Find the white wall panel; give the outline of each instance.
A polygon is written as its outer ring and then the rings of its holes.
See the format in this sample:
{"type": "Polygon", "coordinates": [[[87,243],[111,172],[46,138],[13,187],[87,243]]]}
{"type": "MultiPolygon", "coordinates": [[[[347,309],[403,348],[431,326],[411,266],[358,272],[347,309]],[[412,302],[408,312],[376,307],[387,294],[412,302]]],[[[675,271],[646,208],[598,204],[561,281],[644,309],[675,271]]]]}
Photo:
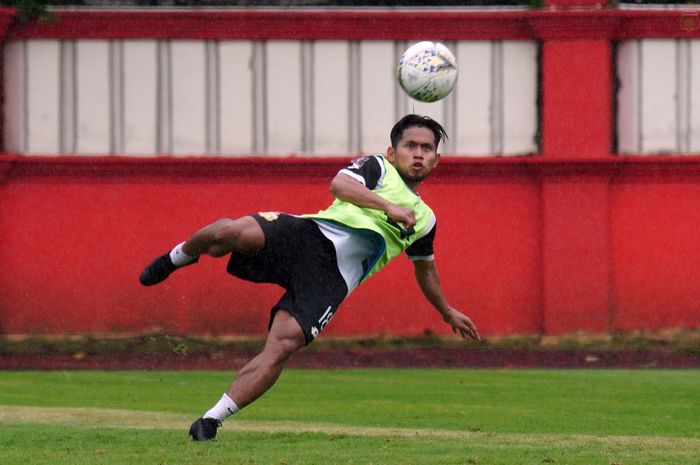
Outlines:
{"type": "Polygon", "coordinates": [[[302,153],[302,108],[301,43],[286,41],[269,41],[267,45],[266,58],[266,86],[267,94],[266,103],[267,135],[266,152],[279,155],[296,154],[302,153]]]}
{"type": "Polygon", "coordinates": [[[206,139],[207,133],[206,126],[207,122],[206,65],[206,43],[202,41],[191,41],[180,40],[171,42],[171,62],[170,79],[172,86],[170,97],[172,125],[171,131],[172,151],[174,155],[190,155],[205,154],[207,147],[206,139]]]}
{"type": "Polygon", "coordinates": [[[690,62],[688,65],[690,77],[689,92],[690,94],[688,98],[690,106],[688,126],[689,138],[689,144],[688,151],[696,153],[700,152],[700,40],[690,40],[689,43],[689,58],[690,62]]]}
{"type": "Polygon", "coordinates": [[[76,114],[77,130],[76,150],[78,154],[97,154],[104,155],[111,153],[111,132],[112,126],[110,98],[112,74],[112,70],[110,66],[110,47],[108,41],[81,40],[76,42],[76,77],[77,101],[76,114]]]}
{"type": "Polygon", "coordinates": [[[205,46],[205,64],[206,68],[205,97],[206,122],[205,126],[206,154],[218,154],[220,147],[220,85],[220,75],[219,77],[220,62],[218,42],[212,41],[206,41],[205,46]]]}
{"type": "Polygon", "coordinates": [[[26,151],[25,131],[26,127],[25,120],[25,103],[27,96],[26,92],[25,59],[25,41],[8,41],[4,47],[4,71],[3,75],[4,83],[4,142],[6,151],[22,153],[26,151]]]}
{"type": "Polygon", "coordinates": [[[457,45],[456,56],[459,69],[459,77],[456,89],[458,100],[456,111],[457,134],[451,135],[455,143],[454,152],[459,154],[476,155],[486,155],[491,153],[491,126],[490,122],[491,108],[492,65],[491,54],[492,43],[487,41],[475,41],[471,42],[461,42],[457,45]]]}
{"type": "Polygon", "coordinates": [[[674,40],[653,39],[640,42],[642,47],[640,69],[641,77],[641,134],[641,152],[672,152],[676,150],[677,121],[676,116],[676,86],[677,58],[674,40]]]}
{"type": "Polygon", "coordinates": [[[676,89],[675,99],[676,105],[676,144],[674,152],[685,153],[689,152],[690,140],[690,135],[688,131],[690,127],[690,114],[691,110],[690,93],[691,82],[690,69],[690,42],[686,40],[676,40],[676,81],[675,85],[676,89]]]}
{"type": "Polygon", "coordinates": [[[654,39],[622,42],[618,47],[616,69],[620,85],[617,97],[617,129],[618,149],[619,153],[644,154],[677,153],[697,153],[700,149],[700,40],[670,40],[654,39]]]}
{"type": "Polygon", "coordinates": [[[347,155],[350,151],[349,91],[350,87],[349,78],[350,48],[348,42],[332,41],[319,41],[314,44],[313,67],[313,153],[325,155],[347,155]]]}
{"type": "Polygon", "coordinates": [[[424,103],[411,100],[399,87],[395,76],[398,58],[409,44],[405,41],[328,41],[310,42],[288,41],[120,41],[32,41],[9,43],[5,48],[5,88],[19,91],[6,94],[6,146],[25,153],[54,153],[152,155],[162,154],[191,155],[221,154],[227,156],[259,154],[282,155],[296,154],[345,156],[359,152],[383,152],[389,143],[388,133],[396,119],[411,111],[428,115],[443,123],[451,139],[441,147],[442,153],[466,155],[517,154],[534,152],[537,127],[536,90],[536,46],[535,42],[452,42],[447,44],[456,52],[460,73],[456,91],[440,102],[424,103]]]}
{"type": "Polygon", "coordinates": [[[161,154],[173,154],[172,125],[172,52],[171,41],[158,41],[156,45],[157,53],[157,120],[158,121],[156,133],[157,147],[156,153],[161,154]]]}
{"type": "Polygon", "coordinates": [[[617,127],[618,151],[622,153],[637,153],[641,151],[640,134],[640,101],[639,96],[640,92],[639,55],[641,50],[639,41],[627,41],[620,44],[617,51],[617,61],[616,66],[619,83],[619,90],[617,96],[617,106],[618,110],[617,127]]]}
{"type": "Polygon", "coordinates": [[[26,83],[27,98],[25,121],[27,138],[25,142],[25,151],[30,154],[58,154],[60,142],[59,128],[60,76],[60,49],[58,41],[42,40],[27,41],[27,52],[26,83]]]}
{"type": "Polygon", "coordinates": [[[362,153],[383,153],[390,144],[389,137],[389,131],[395,122],[395,113],[394,88],[398,85],[395,76],[397,59],[395,53],[393,42],[383,41],[369,41],[360,43],[360,141],[361,145],[359,148],[362,153]]]}
{"type": "Polygon", "coordinates": [[[60,153],[67,154],[72,154],[77,153],[77,95],[76,76],[77,68],[76,64],[77,50],[77,43],[73,40],[68,40],[60,42],[60,98],[59,107],[60,153]]]}
{"type": "Polygon", "coordinates": [[[536,153],[538,149],[535,137],[538,125],[537,116],[537,47],[535,43],[522,41],[504,41],[502,53],[502,107],[503,121],[501,149],[501,153],[505,155],[514,155],[526,153],[536,153]]]}
{"type": "Polygon", "coordinates": [[[123,48],[123,145],[124,154],[133,155],[151,155],[157,153],[157,81],[158,77],[157,60],[157,45],[155,41],[124,41],[123,48]]]}
{"type": "Polygon", "coordinates": [[[124,117],[124,46],[123,41],[119,40],[108,41],[109,49],[109,71],[110,75],[109,84],[109,91],[110,95],[109,99],[110,115],[110,146],[109,151],[113,154],[117,153],[124,154],[124,128],[125,124],[124,117]]]}
{"type": "Polygon", "coordinates": [[[253,43],[249,41],[227,41],[219,44],[219,56],[220,96],[221,134],[220,149],[222,154],[254,154],[253,141],[253,43]]]}

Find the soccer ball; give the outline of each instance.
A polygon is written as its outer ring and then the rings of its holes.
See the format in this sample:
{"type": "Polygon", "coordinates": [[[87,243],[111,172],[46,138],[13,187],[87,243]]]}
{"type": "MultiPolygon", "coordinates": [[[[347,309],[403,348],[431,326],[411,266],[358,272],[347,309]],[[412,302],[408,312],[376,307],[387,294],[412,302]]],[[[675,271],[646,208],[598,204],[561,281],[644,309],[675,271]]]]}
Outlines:
{"type": "Polygon", "coordinates": [[[425,102],[435,102],[447,96],[453,89],[457,81],[458,73],[455,57],[451,51],[441,42],[423,41],[410,46],[404,53],[399,62],[397,72],[399,84],[408,95],[417,100],[425,102]]]}

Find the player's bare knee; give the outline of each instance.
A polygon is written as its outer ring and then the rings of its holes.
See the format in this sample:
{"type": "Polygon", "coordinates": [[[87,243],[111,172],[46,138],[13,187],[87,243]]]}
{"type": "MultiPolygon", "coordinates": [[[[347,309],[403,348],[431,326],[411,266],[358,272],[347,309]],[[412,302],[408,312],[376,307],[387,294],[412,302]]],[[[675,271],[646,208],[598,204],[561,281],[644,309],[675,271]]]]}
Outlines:
{"type": "Polygon", "coordinates": [[[277,362],[282,363],[284,362],[305,345],[303,334],[278,334],[274,332],[268,336],[268,338],[265,349],[269,354],[273,355],[277,362]]]}
{"type": "Polygon", "coordinates": [[[291,339],[285,339],[281,340],[277,340],[270,348],[270,349],[278,363],[283,363],[287,361],[294,353],[298,351],[301,347],[295,340],[291,339]]]}

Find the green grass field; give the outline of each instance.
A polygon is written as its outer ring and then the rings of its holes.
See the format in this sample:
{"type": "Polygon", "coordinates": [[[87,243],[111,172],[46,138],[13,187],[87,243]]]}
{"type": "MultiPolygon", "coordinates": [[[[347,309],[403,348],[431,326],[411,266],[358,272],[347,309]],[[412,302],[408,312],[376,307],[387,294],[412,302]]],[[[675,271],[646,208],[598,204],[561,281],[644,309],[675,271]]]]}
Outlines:
{"type": "Polygon", "coordinates": [[[229,372],[0,372],[0,464],[127,464],[131,465],[176,464],[508,464],[634,465],[649,464],[700,465],[700,370],[405,370],[288,370],[267,395],[226,422],[215,443],[193,443],[185,436],[190,423],[219,398],[231,379],[229,372]]]}

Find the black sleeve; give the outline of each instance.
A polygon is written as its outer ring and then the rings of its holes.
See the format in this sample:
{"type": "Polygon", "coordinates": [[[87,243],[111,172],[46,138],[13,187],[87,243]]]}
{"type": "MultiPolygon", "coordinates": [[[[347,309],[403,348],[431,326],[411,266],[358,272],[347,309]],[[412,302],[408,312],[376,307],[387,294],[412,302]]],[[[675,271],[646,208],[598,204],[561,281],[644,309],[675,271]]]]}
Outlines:
{"type": "Polygon", "coordinates": [[[353,159],[348,166],[339,171],[351,176],[371,190],[376,188],[382,176],[382,167],[379,160],[374,156],[367,156],[353,159]]]}
{"type": "Polygon", "coordinates": [[[419,239],[406,249],[406,255],[413,260],[426,259],[431,261],[434,257],[434,253],[433,244],[436,233],[436,223],[429,233],[419,239]]]}

